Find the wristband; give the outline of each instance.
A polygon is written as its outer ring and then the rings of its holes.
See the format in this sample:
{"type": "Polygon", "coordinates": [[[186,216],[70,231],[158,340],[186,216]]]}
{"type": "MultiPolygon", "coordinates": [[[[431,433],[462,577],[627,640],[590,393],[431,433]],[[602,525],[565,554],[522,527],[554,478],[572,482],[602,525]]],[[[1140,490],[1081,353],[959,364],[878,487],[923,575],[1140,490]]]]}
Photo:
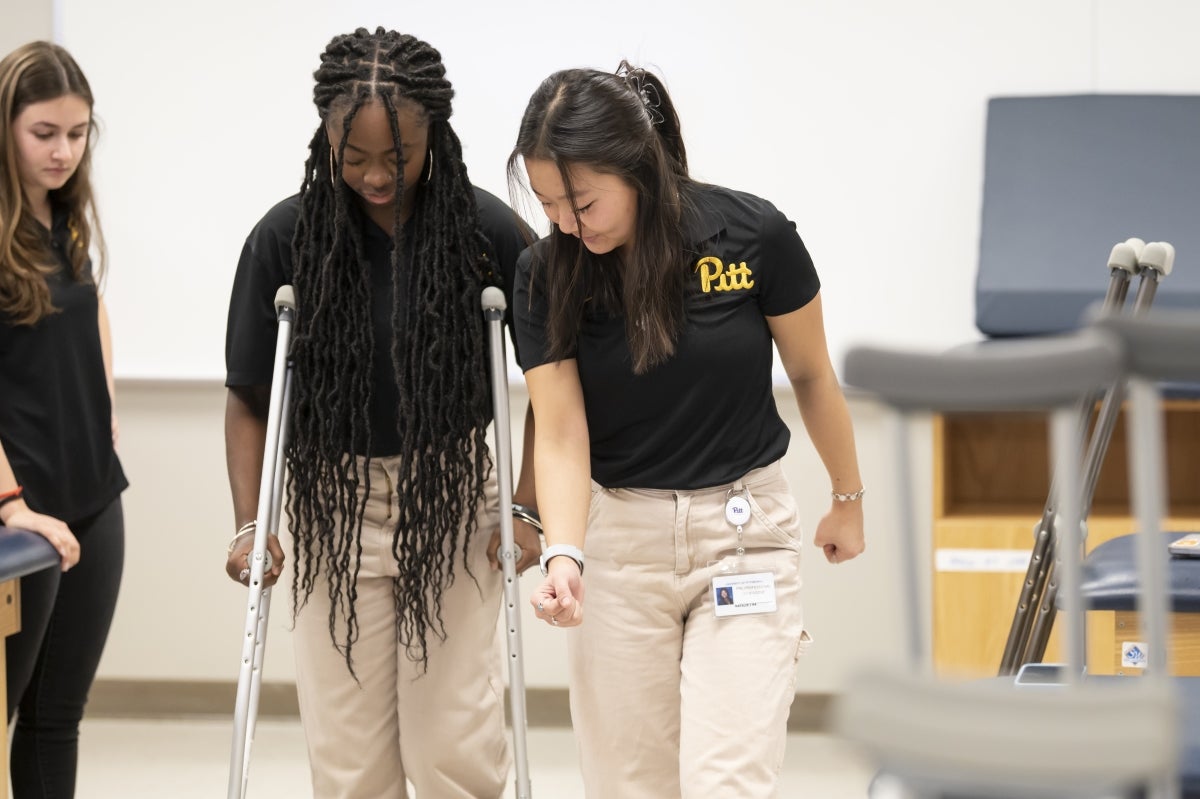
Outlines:
{"type": "Polygon", "coordinates": [[[554,544],[544,549],[539,559],[541,571],[544,576],[548,575],[548,564],[551,559],[557,556],[564,556],[569,557],[577,563],[581,576],[584,569],[584,554],[581,549],[575,546],[567,544],[554,544]]]}
{"type": "Polygon", "coordinates": [[[850,493],[840,493],[835,491],[831,491],[831,495],[833,499],[839,502],[848,502],[860,500],[865,494],[865,488],[860,488],[858,491],[850,493]]]}
{"type": "Polygon", "coordinates": [[[511,508],[513,517],[522,520],[541,531],[542,527],[539,514],[536,510],[527,506],[513,502],[511,508]]]}
{"type": "Polygon", "coordinates": [[[23,487],[18,485],[17,487],[1,494],[0,495],[0,507],[21,498],[23,491],[23,487]]]}
{"type": "Polygon", "coordinates": [[[257,524],[257,520],[251,520],[240,527],[229,543],[227,550],[227,554],[232,554],[234,548],[239,540],[248,533],[256,532],[257,524]]]}

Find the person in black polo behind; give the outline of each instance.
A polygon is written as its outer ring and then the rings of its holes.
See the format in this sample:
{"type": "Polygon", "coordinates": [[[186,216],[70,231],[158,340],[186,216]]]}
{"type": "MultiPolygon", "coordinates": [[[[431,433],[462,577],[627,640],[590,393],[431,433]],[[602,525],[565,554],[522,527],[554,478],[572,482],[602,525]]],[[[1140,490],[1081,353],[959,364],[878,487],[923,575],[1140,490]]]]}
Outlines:
{"type": "Polygon", "coordinates": [[[851,559],[864,551],[862,488],[849,413],[826,348],[818,276],[793,223],[765,199],[690,179],[678,117],[660,78],[624,63],[616,73],[579,69],[554,73],[535,91],[527,107],[508,169],[514,195],[528,187],[550,221],[550,234],[525,252],[518,264],[515,313],[519,354],[537,419],[535,485],[548,548],[541,555],[546,579],[530,598],[539,618],[555,626],[573,627],[568,640],[571,705],[588,798],[775,797],[799,653],[805,646],[800,590],[800,519],[780,464],[791,437],[774,404],[771,347],[777,346],[808,433],[829,474],[833,497],[813,539],[832,563],[851,559]],[[717,607],[716,591],[724,585],[739,602],[717,607]]]}
{"type": "Polygon", "coordinates": [[[126,533],[121,495],[129,484],[116,451],[118,436],[109,312],[101,290],[107,262],[93,188],[92,153],[97,134],[93,93],[86,75],[69,52],[57,44],[38,40],[22,45],[0,59],[0,201],[0,526],[24,529],[45,537],[59,554],[62,569],[44,569],[20,578],[20,631],[5,641],[8,721],[12,727],[11,786],[14,799],[75,796],[80,725],[113,620],[123,572],[126,533]]]}

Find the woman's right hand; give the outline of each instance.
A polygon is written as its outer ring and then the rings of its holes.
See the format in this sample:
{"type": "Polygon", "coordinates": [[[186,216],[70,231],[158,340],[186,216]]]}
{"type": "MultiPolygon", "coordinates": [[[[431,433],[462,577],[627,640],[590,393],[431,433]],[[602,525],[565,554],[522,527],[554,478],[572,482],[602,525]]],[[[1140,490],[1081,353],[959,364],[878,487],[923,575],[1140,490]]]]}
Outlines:
{"type": "MultiPolygon", "coordinates": [[[[254,544],[254,531],[251,530],[237,538],[230,549],[225,567],[226,573],[231,579],[244,585],[249,585],[250,567],[250,558],[254,544]]],[[[282,572],[285,556],[277,536],[269,533],[267,543],[270,567],[264,571],[263,588],[269,588],[277,582],[282,572]]]]}
{"type": "Polygon", "coordinates": [[[19,507],[12,510],[4,521],[5,526],[32,531],[47,539],[56,550],[61,558],[61,568],[64,573],[79,562],[80,556],[80,547],[78,541],[65,522],[54,517],[32,511],[25,504],[23,500],[18,500],[19,507]]]}

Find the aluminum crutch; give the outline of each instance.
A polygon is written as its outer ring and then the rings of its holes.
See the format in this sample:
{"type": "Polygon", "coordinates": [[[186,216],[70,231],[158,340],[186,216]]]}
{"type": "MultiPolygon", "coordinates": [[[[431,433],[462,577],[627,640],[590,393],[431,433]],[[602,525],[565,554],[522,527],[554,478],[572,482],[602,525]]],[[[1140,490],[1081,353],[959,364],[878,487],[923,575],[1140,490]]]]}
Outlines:
{"type": "Polygon", "coordinates": [[[289,355],[292,327],[296,311],[295,295],[291,285],[278,288],[275,299],[278,329],[256,520],[256,528],[249,568],[249,590],[234,717],[234,725],[227,799],[244,799],[248,782],[249,764],[256,723],[270,603],[270,589],[263,586],[264,573],[272,566],[267,548],[268,535],[277,534],[283,495],[284,454],[287,414],[290,402],[292,372],[289,355]]]}
{"type": "Polygon", "coordinates": [[[531,790],[526,739],[527,728],[521,634],[519,585],[516,564],[519,554],[514,542],[512,497],[513,491],[510,422],[507,370],[502,324],[506,301],[503,291],[491,285],[483,290],[481,300],[489,338],[500,513],[501,543],[498,553],[502,566],[504,583],[504,597],[509,669],[509,692],[516,778],[515,784],[517,799],[531,799],[531,790]]]}
{"type": "MultiPolygon", "coordinates": [[[[1052,481],[1042,516],[1034,529],[1035,540],[1026,574],[1019,596],[998,672],[1001,676],[1015,674],[1028,660],[1031,634],[1035,625],[1035,613],[1042,603],[1047,584],[1051,578],[1054,559],[1053,521],[1056,515],[1055,497],[1057,488],[1052,481]]],[[[1102,307],[1108,312],[1124,307],[1131,278],[1136,273],[1145,243],[1138,238],[1131,238],[1114,246],[1107,261],[1111,279],[1102,307]]],[[[1090,425],[1099,395],[1086,398],[1080,403],[1077,413],[1082,435],[1090,425]]],[[[1107,414],[1115,418],[1115,413],[1107,410],[1111,401],[1107,396],[1100,416],[1107,414]]],[[[1095,475],[1090,473],[1083,481],[1095,480],[1095,475]]],[[[1089,458],[1097,454],[1089,450],[1089,458]]],[[[1082,515],[1086,518],[1086,506],[1082,515]]]]}
{"type": "MultiPolygon", "coordinates": [[[[1086,520],[1090,512],[1100,471],[1125,395],[1125,380],[1119,380],[1106,391],[1087,452],[1079,502],[1080,518],[1086,520]]],[[[1133,305],[1132,316],[1138,316],[1148,311],[1152,304],[1160,281],[1172,271],[1175,253],[1172,245],[1165,242],[1151,242],[1145,246],[1138,259],[1140,281],[1133,305]]],[[[1040,663],[1044,657],[1056,614],[1059,582],[1055,577],[1057,558],[1044,564],[1048,570],[1039,609],[1029,632],[1029,638],[1022,663],[1040,663]]]]}

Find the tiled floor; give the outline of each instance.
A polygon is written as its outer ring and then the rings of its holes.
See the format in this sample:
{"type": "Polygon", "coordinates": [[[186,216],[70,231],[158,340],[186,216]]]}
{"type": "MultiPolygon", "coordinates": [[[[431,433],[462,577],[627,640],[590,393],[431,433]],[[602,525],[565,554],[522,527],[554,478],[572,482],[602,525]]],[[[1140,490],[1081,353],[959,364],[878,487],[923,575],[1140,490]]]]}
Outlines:
{"type": "MultiPolygon", "coordinates": [[[[218,720],[162,721],[158,720],[94,719],[83,722],[77,799],[210,799],[226,796],[232,735],[230,722],[218,720]]],[[[862,799],[871,773],[844,745],[826,735],[790,735],[781,789],[783,799],[810,797],[814,799],[862,799]]],[[[253,747],[247,799],[311,799],[302,733],[296,721],[265,720],[259,723],[253,747]]],[[[581,799],[574,742],[568,729],[534,728],[528,734],[532,795],[538,799],[581,799]]]]}

